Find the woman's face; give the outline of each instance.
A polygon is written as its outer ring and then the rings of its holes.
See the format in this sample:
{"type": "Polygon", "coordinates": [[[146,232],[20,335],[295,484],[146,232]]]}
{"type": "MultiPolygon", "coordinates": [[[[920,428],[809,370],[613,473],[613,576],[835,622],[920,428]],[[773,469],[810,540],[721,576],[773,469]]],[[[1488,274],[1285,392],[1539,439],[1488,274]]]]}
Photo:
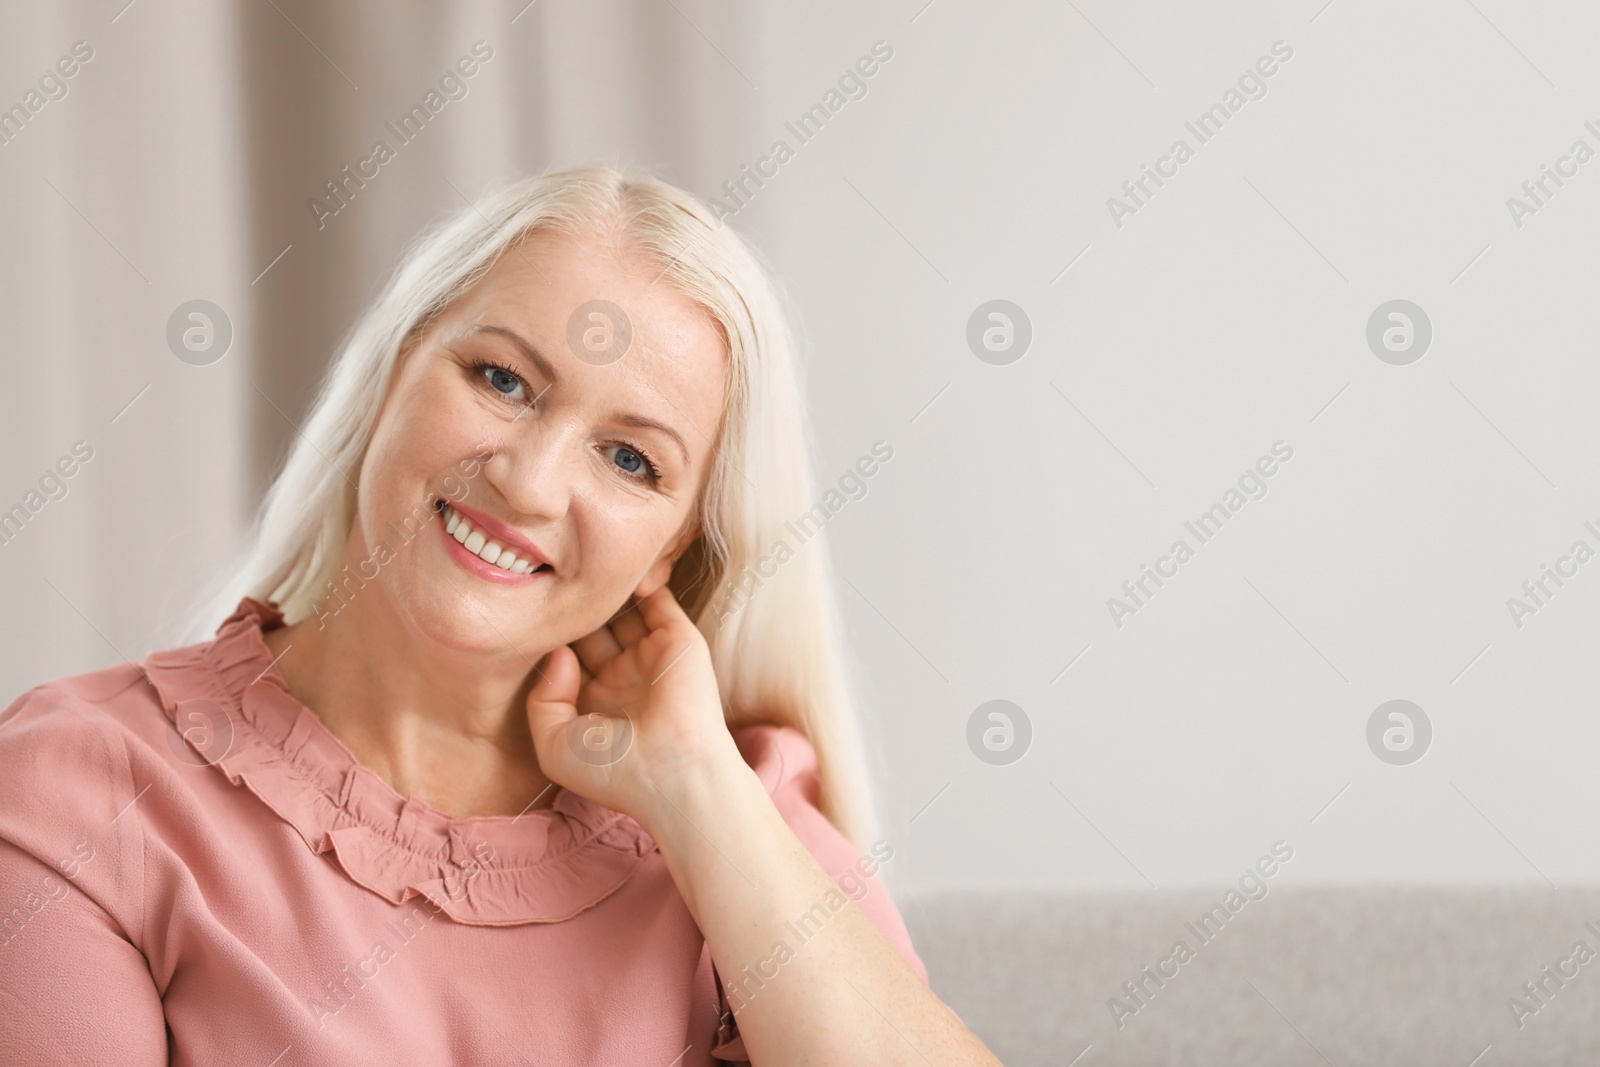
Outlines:
{"type": "Polygon", "coordinates": [[[360,471],[357,515],[347,559],[368,580],[355,596],[384,596],[408,630],[454,650],[531,659],[603,626],[632,594],[647,595],[666,583],[672,563],[698,532],[691,516],[711,463],[724,400],[727,356],[720,333],[706,312],[671,286],[621,238],[536,233],[505,254],[473,290],[452,303],[400,360],[360,471]],[[449,513],[436,510],[442,501],[475,530],[464,545],[444,530],[449,513]],[[493,556],[492,542],[522,561],[508,570],[493,556]],[[632,334],[622,357],[612,360],[629,326],[632,334]],[[583,308],[594,301],[607,301],[616,310],[583,308]]]}

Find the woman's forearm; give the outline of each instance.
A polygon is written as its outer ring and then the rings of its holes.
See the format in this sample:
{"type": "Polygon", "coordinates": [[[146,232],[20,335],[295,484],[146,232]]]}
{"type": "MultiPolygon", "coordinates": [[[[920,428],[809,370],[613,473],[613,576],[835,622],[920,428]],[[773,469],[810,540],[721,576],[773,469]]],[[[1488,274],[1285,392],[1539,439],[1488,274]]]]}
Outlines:
{"type": "Polygon", "coordinates": [[[999,1064],[906,963],[859,908],[850,902],[834,913],[822,901],[841,892],[779,814],[754,772],[742,762],[721,761],[680,784],[665,787],[646,827],[659,846],[683,898],[707,940],[752,1063],[765,1067],[795,1064],[866,1062],[877,1064],[999,1064]]]}

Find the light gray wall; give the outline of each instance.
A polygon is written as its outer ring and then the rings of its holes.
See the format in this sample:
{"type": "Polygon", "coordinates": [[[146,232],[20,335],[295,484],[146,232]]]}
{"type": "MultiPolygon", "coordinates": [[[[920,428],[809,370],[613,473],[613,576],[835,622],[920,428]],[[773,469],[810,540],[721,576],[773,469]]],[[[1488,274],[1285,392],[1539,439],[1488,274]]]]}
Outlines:
{"type": "Polygon", "coordinates": [[[895,56],[750,202],[749,212],[794,284],[816,360],[811,389],[831,478],[880,437],[896,455],[834,527],[854,640],[882,713],[876,730],[888,808],[906,845],[901,876],[918,886],[1226,886],[1276,839],[1294,846],[1293,881],[1569,882],[1600,877],[1600,857],[1577,845],[1600,831],[1595,658],[1600,561],[1590,562],[1519,628],[1506,601],[1580,539],[1600,553],[1597,487],[1593,303],[1600,158],[1590,162],[1517,227],[1506,201],[1580,139],[1599,152],[1595,11],[1582,5],[1498,3],[971,4],[944,1],[774,22],[761,52],[768,125],[729,167],[751,160],[878,38],[895,56]],[[1033,322],[1032,347],[1008,367],[980,363],[963,339],[969,313],[993,297],[1016,302],[1033,322]],[[1032,747],[1012,766],[982,764],[965,743],[967,717],[992,698],[1015,701],[1033,723],[1032,747]],[[1380,704],[1398,697],[1421,706],[1435,730],[1427,755],[1409,766],[1384,764],[1366,744],[1366,723],[1380,704]],[[1432,346],[1410,366],[1380,362],[1364,339],[1369,315],[1396,297],[1419,304],[1433,324],[1432,346]],[[1204,546],[1184,529],[1279,439],[1294,449],[1267,487],[1204,546]],[[1294,52],[1207,144],[1185,128],[1279,40],[1294,52]],[[1119,628],[1105,602],[1182,537],[1195,556],[1119,628]],[[1195,154],[1119,228],[1106,202],[1182,137],[1195,154]]]}

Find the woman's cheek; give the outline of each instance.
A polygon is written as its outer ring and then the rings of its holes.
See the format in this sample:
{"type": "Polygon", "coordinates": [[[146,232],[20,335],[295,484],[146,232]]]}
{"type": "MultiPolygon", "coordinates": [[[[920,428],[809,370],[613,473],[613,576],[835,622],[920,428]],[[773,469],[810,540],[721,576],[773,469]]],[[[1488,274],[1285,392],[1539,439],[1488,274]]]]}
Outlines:
{"type": "Polygon", "coordinates": [[[598,522],[592,517],[580,553],[584,582],[601,601],[610,605],[612,611],[619,610],[631,594],[659,551],[660,537],[651,516],[639,513],[639,509],[610,505],[604,508],[598,522]]]}

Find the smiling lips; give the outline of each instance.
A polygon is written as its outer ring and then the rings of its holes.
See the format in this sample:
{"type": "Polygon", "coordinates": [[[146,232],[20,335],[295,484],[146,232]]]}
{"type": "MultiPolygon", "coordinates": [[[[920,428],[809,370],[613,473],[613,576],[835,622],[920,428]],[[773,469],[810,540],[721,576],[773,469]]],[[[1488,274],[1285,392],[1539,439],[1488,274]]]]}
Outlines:
{"type": "Polygon", "coordinates": [[[474,513],[470,518],[464,509],[441,501],[439,509],[446,534],[454,539],[465,553],[510,575],[524,575],[553,572],[552,566],[532,544],[509,535],[505,530],[493,530],[493,521],[474,513]]]}

